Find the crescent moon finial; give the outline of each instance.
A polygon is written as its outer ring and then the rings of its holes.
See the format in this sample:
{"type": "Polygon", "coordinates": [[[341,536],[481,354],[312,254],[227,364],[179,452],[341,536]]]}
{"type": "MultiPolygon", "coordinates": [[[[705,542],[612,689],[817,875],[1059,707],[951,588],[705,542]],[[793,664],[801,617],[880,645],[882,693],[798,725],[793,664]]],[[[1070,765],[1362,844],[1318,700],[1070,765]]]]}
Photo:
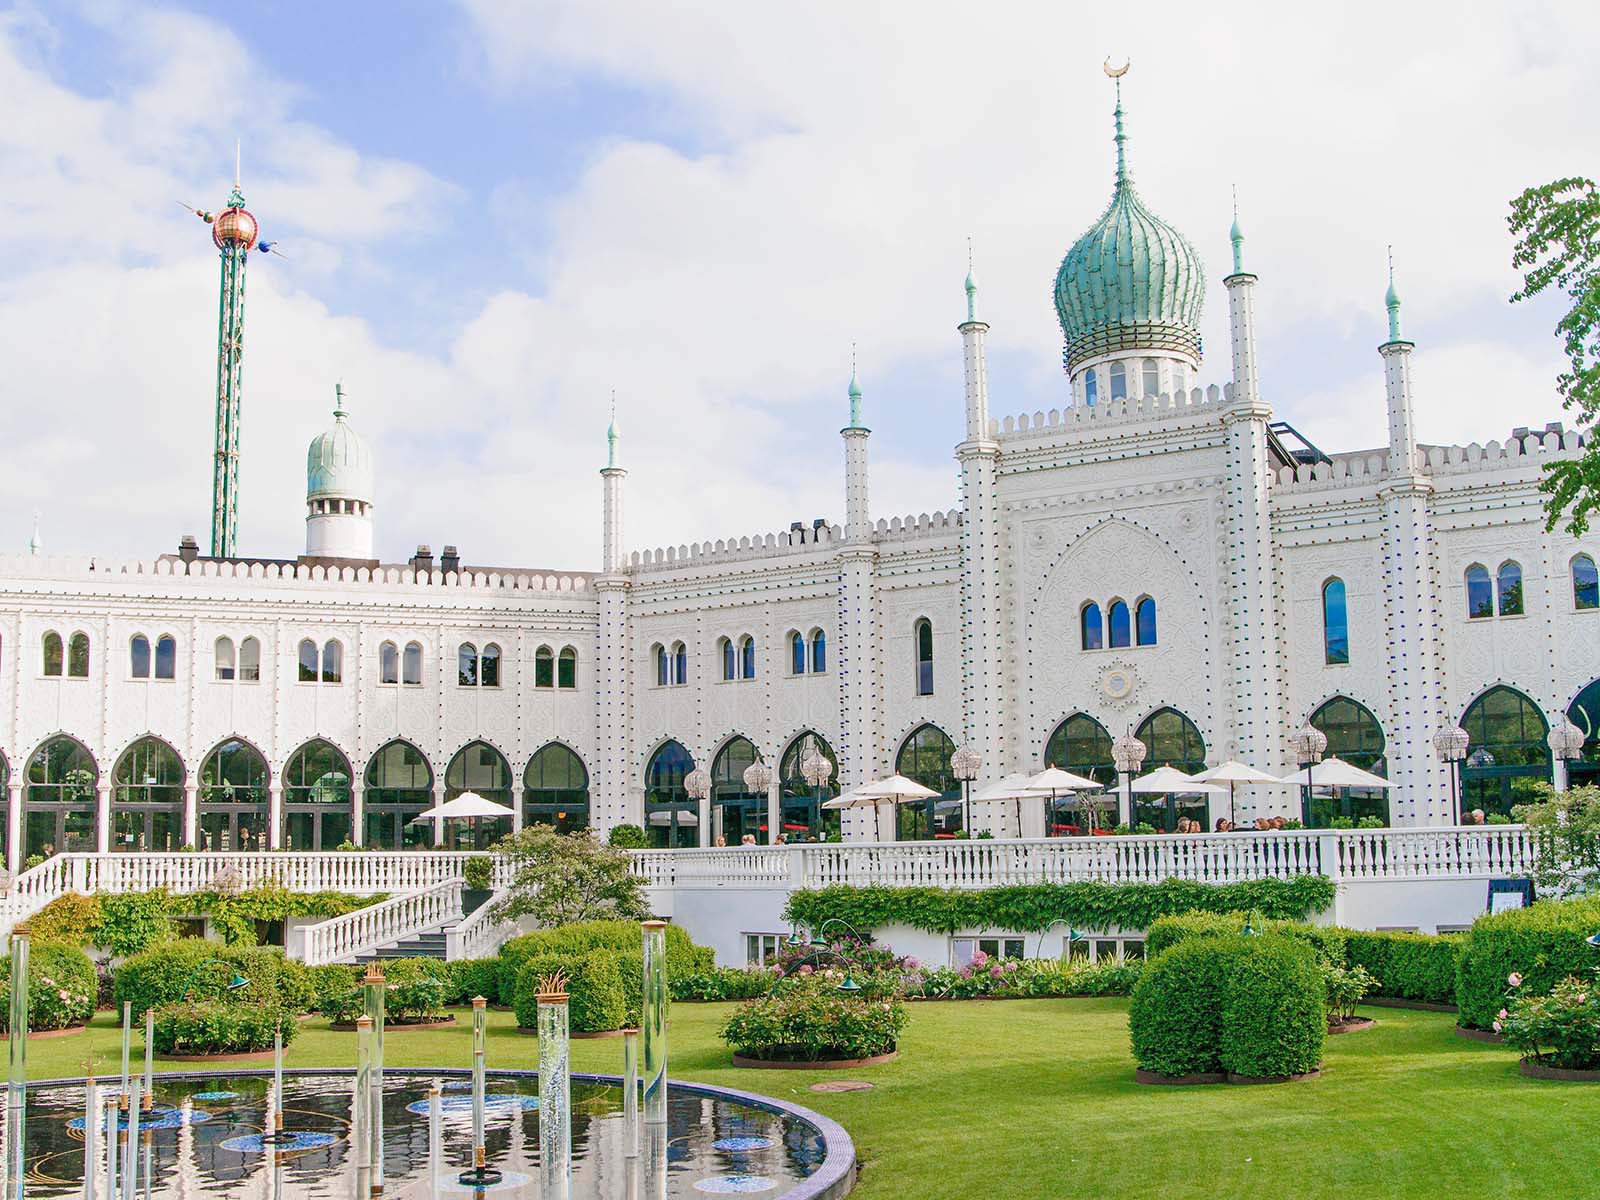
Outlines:
{"type": "Polygon", "coordinates": [[[1111,64],[1111,58],[1107,56],[1103,64],[1103,69],[1108,78],[1117,79],[1126,74],[1131,65],[1131,58],[1125,58],[1124,62],[1121,67],[1113,68],[1111,64]]]}

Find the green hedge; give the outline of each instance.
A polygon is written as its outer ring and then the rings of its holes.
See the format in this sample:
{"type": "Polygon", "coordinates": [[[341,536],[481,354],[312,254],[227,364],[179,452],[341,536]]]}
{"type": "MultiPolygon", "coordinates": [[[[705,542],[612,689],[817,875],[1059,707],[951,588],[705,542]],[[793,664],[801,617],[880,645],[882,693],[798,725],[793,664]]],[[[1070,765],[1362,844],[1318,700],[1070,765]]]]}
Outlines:
{"type": "Polygon", "coordinates": [[[773,972],[763,967],[754,966],[745,968],[721,967],[669,980],[672,999],[683,1001],[719,1001],[753,999],[763,996],[771,989],[775,979],[773,972]]]}
{"type": "Polygon", "coordinates": [[[836,885],[820,889],[805,889],[792,893],[785,912],[786,920],[815,929],[828,919],[840,918],[864,932],[892,924],[905,924],[925,932],[947,934],[974,928],[1040,932],[1057,920],[1085,929],[1147,930],[1158,918],[1188,912],[1234,913],[1256,911],[1271,919],[1302,920],[1327,908],[1333,901],[1335,885],[1324,876],[1304,876],[1286,880],[1272,878],[1216,885],[1172,879],[1153,884],[1084,881],[1061,884],[1033,884],[972,890],[932,888],[836,885]]]}
{"type": "MultiPolygon", "coordinates": [[[[620,955],[624,971],[637,974],[629,964],[629,958],[642,958],[642,933],[638,922],[619,920],[582,922],[526,934],[509,940],[501,947],[496,997],[488,997],[504,1004],[514,1004],[518,979],[523,963],[536,955],[551,953],[575,957],[594,949],[610,950],[620,955]]],[[[681,927],[669,924],[666,929],[668,979],[710,970],[714,965],[714,953],[710,948],[696,946],[681,927]]]]}
{"type": "MultiPolygon", "coordinates": [[[[450,987],[451,971],[448,964],[430,958],[400,958],[380,962],[385,981],[385,1023],[413,1024],[442,1018],[450,987]]],[[[360,980],[366,973],[363,967],[343,989],[330,989],[321,996],[318,1007],[322,1015],[335,1022],[352,1023],[365,1013],[365,985],[360,980]]]]}
{"type": "Polygon", "coordinates": [[[1600,927],[1600,897],[1566,901],[1541,901],[1528,907],[1478,918],[1457,962],[1456,991],[1459,1023],[1472,1028],[1490,1028],[1498,1011],[1505,1006],[1510,974],[1523,976],[1522,992],[1544,994],[1569,975],[1585,975],[1596,966],[1596,951],[1584,941],[1600,927]]]}
{"type": "Polygon", "coordinates": [[[1173,1076],[1221,1071],[1222,1009],[1219,1001],[1223,994],[1229,958],[1243,942],[1241,937],[1193,938],[1179,943],[1149,962],[1133,989],[1129,1015],[1130,1037],[1134,1059],[1145,1070],[1173,1076]]]}
{"type": "MultiPolygon", "coordinates": [[[[30,946],[27,976],[29,992],[28,1027],[30,1031],[58,1030],[87,1023],[94,1014],[97,992],[97,974],[86,953],[75,946],[34,941],[30,946]]],[[[8,956],[0,959],[0,996],[9,995],[11,962],[8,956]]],[[[0,1029],[9,1032],[9,1004],[0,1004],[0,1029]]]]}
{"type": "Polygon", "coordinates": [[[544,954],[528,959],[521,968],[514,993],[514,1009],[519,1027],[532,1030],[537,1028],[537,996],[541,980],[559,972],[565,974],[569,1008],[569,1027],[573,1033],[603,1032],[624,1028],[627,1015],[621,971],[617,955],[605,949],[596,949],[576,956],[561,954],[544,954]]]}
{"type": "MultiPolygon", "coordinates": [[[[1151,958],[1181,941],[1193,937],[1230,936],[1241,932],[1250,919],[1244,912],[1226,913],[1191,913],[1159,918],[1149,926],[1146,942],[1146,954],[1151,958]]],[[[1257,933],[1274,933],[1307,942],[1323,962],[1330,966],[1346,966],[1348,931],[1337,927],[1311,925],[1296,921],[1260,920],[1257,924],[1257,933]]]]}
{"type": "Polygon", "coordinates": [[[147,1008],[178,1003],[188,981],[188,1001],[208,1000],[285,1010],[296,1013],[310,1010],[314,998],[311,979],[304,964],[285,958],[277,948],[226,946],[204,939],[184,939],[164,944],[127,958],[115,972],[113,996],[118,1007],[125,1001],[132,1001],[135,1018],[141,1018],[147,1008]],[[235,970],[250,982],[237,992],[228,990],[227,986],[235,970]]]}
{"type": "Polygon", "coordinates": [[[493,1003],[499,1003],[499,980],[500,962],[498,956],[485,958],[460,960],[450,964],[451,982],[448,1003],[457,1004],[469,1004],[474,997],[481,996],[493,1003]]]}
{"type": "Polygon", "coordinates": [[[290,1043],[300,1030],[294,1014],[275,1007],[200,1000],[156,1008],[154,1027],[154,1047],[159,1054],[241,1054],[268,1050],[273,1047],[275,1030],[281,1025],[284,1044],[290,1043]]]}
{"type": "Polygon", "coordinates": [[[1454,1004],[1456,1000],[1456,959],[1468,942],[1467,936],[1427,935],[1405,932],[1370,932],[1346,930],[1347,965],[1364,967],[1379,981],[1373,995],[1441,1004],[1454,1004]]]}
{"type": "Polygon", "coordinates": [[[1317,1070],[1321,1061],[1327,1026],[1324,976],[1315,950],[1304,941],[1280,934],[1239,939],[1241,943],[1229,956],[1222,998],[1220,1059],[1224,1069],[1239,1076],[1268,1077],[1292,1075],[1317,1070]]]}

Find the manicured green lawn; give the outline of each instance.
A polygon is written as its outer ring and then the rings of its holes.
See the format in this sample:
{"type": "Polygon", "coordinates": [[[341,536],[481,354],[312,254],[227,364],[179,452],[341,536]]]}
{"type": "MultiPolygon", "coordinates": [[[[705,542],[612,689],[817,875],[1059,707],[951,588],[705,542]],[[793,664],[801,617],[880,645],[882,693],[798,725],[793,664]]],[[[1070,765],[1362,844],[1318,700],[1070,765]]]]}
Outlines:
{"type": "MultiPolygon", "coordinates": [[[[731,1005],[676,1005],[671,1026],[671,1075],[774,1095],[817,1109],[842,1122],[854,1139],[864,1169],[855,1195],[867,1200],[1002,1197],[1006,1200],[1127,1197],[1279,1198],[1357,1200],[1372,1198],[1549,1198],[1600,1195],[1600,1170],[1589,1133],[1600,1126],[1600,1085],[1534,1082],[1518,1075],[1514,1050],[1457,1038],[1450,1015],[1371,1009],[1377,1028],[1330,1039],[1321,1080],[1273,1087],[1152,1088],[1133,1084],[1126,1029],[1126,1002],[1115,999],[915,1004],[899,1062],[846,1074],[875,1083],[871,1093],[812,1094],[807,1085],[835,1073],[734,1070],[715,1031],[731,1005]]],[[[115,1073],[119,1039],[111,1017],[103,1013],[85,1035],[29,1042],[30,1076],[80,1075],[85,1054],[96,1053],[100,1074],[115,1073]]],[[[391,1065],[467,1067],[470,1053],[469,1018],[452,1030],[392,1033],[385,1042],[391,1065]]],[[[308,1023],[288,1054],[290,1066],[350,1065],[355,1035],[331,1032],[319,1018],[308,1023]]],[[[535,1067],[536,1041],[513,1030],[511,1013],[491,1012],[490,1067],[535,1067]]],[[[620,1072],[620,1040],[575,1041],[573,1069],[620,1072]]],[[[143,1062],[138,1035],[133,1060],[143,1062]]]]}

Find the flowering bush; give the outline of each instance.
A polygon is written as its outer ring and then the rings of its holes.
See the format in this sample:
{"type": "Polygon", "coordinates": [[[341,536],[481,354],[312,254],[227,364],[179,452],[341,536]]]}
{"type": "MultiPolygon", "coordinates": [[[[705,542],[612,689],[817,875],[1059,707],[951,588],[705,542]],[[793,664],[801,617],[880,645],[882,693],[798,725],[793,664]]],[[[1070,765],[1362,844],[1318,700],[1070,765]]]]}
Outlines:
{"type": "Polygon", "coordinates": [[[803,978],[798,976],[773,995],[746,1003],[724,1025],[719,1035],[741,1056],[770,1060],[807,1062],[868,1057],[892,1052],[909,1016],[899,998],[867,998],[839,992],[822,971],[803,978]]]}
{"type": "Polygon", "coordinates": [[[1600,1070],[1600,989],[1594,980],[1585,981],[1573,976],[1556,983],[1547,995],[1521,991],[1522,976],[1514,972],[1509,976],[1510,992],[1507,1005],[1499,1010],[1492,1027],[1508,1041],[1544,1065],[1565,1069],[1600,1070]]]}
{"type": "Polygon", "coordinates": [[[697,972],[681,978],[672,976],[669,980],[673,1000],[700,1001],[744,1000],[763,996],[770,990],[777,976],[773,970],[759,966],[750,966],[745,968],[719,967],[703,972],[697,972]]]}
{"type": "Polygon", "coordinates": [[[981,997],[1039,997],[1129,995],[1144,965],[1140,960],[1089,962],[1086,958],[991,960],[979,953],[971,964],[960,969],[942,967],[917,972],[907,978],[907,993],[913,997],[931,999],[971,999],[981,997]]]}
{"type": "MultiPolygon", "coordinates": [[[[36,942],[30,948],[28,969],[29,1005],[28,1028],[32,1031],[56,1030],[86,1024],[93,1015],[97,993],[97,979],[95,970],[87,955],[76,947],[36,942]]],[[[0,960],[0,993],[10,987],[10,960],[0,960]]],[[[0,1028],[9,1031],[9,1012],[0,1005],[0,1028]]]]}
{"type": "Polygon", "coordinates": [[[164,1006],[156,1009],[154,1029],[154,1045],[157,1052],[163,1054],[208,1055],[242,1054],[272,1049],[275,1030],[281,1027],[284,1044],[288,1044],[298,1032],[299,1024],[293,1013],[271,1005],[258,1006],[214,1001],[198,1001],[164,1006]]]}
{"type": "MultiPolygon", "coordinates": [[[[381,964],[385,979],[384,1015],[386,1024],[414,1024],[440,1019],[444,1014],[448,968],[444,963],[431,959],[409,958],[392,960],[381,964]]],[[[365,987],[357,977],[343,989],[331,986],[317,997],[319,1011],[334,1022],[353,1023],[365,1012],[365,987]]]]}
{"type": "Polygon", "coordinates": [[[1377,987],[1377,978],[1360,965],[1347,967],[1323,965],[1328,1019],[1333,1023],[1350,1022],[1354,1017],[1357,1003],[1377,987]]]}

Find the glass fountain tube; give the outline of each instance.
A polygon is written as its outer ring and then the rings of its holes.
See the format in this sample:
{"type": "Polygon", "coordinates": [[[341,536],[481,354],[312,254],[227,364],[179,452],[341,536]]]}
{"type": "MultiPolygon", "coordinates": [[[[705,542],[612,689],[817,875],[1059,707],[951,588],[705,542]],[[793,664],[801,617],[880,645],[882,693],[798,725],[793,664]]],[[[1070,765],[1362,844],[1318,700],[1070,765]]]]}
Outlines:
{"type": "Polygon", "coordinates": [[[386,984],[382,969],[373,961],[363,979],[365,1014],[372,1020],[373,1030],[372,1072],[370,1087],[368,1138],[370,1143],[371,1187],[373,1196],[384,1190],[383,1137],[384,1036],[386,984]]]}
{"type": "Polygon", "coordinates": [[[9,1068],[6,1125],[9,1194],[19,1200],[23,1197],[26,1087],[26,1053],[29,1013],[28,961],[30,936],[26,924],[19,924],[12,931],[10,946],[11,969],[9,1007],[9,1068]]]}
{"type": "Polygon", "coordinates": [[[568,995],[562,990],[539,993],[537,1003],[540,1156],[542,1200],[569,1200],[571,1189],[571,1142],[569,1014],[568,995]]]}
{"type": "Polygon", "coordinates": [[[370,1018],[364,1015],[357,1019],[357,1069],[354,1092],[354,1124],[351,1150],[356,1166],[355,1200],[363,1200],[371,1195],[370,1132],[371,1076],[372,1064],[372,1024],[370,1018]]]}
{"type": "Polygon", "coordinates": [[[636,1157],[640,1151],[639,1126],[639,1029],[627,1029],[623,1031],[624,1049],[623,1111],[624,1129],[624,1152],[627,1157],[636,1157]]]}
{"type": "Polygon", "coordinates": [[[665,1125],[667,1118],[667,1093],[666,1082],[667,1060],[666,1022],[667,994],[665,921],[647,921],[642,924],[643,940],[642,1039],[644,1078],[644,1122],[655,1125],[665,1125]]]}

